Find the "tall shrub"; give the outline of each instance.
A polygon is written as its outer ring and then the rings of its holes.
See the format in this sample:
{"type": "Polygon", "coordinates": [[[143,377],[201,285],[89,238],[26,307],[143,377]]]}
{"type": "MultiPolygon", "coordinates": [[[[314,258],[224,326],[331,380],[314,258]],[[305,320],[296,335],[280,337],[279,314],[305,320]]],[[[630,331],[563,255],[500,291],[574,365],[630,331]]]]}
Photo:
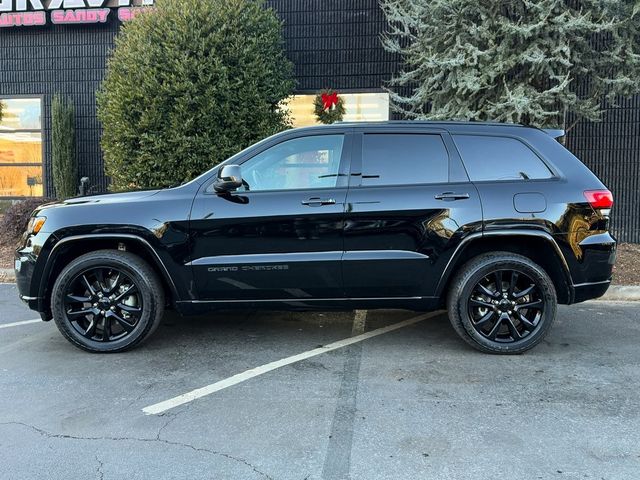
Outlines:
{"type": "Polygon", "coordinates": [[[58,198],[62,199],[77,196],[78,180],[78,171],[75,147],[75,109],[73,103],[59,95],[55,95],[52,100],[51,112],[52,120],[52,166],[54,189],[58,198]]]}
{"type": "Polygon", "coordinates": [[[505,0],[489,1],[467,0],[380,0],[390,26],[382,41],[389,51],[400,55],[405,63],[404,70],[391,81],[392,98],[395,109],[410,118],[491,120],[519,122],[545,127],[562,126],[568,117],[599,120],[605,98],[612,103],[618,95],[628,96],[640,90],[640,0],[505,0]]]}
{"type": "Polygon", "coordinates": [[[291,95],[294,85],[292,65],[284,55],[281,23],[274,11],[265,7],[261,0],[191,0],[188,4],[181,0],[158,0],[153,10],[138,16],[123,27],[110,60],[106,77],[98,96],[98,112],[104,131],[102,142],[107,172],[112,181],[112,190],[161,187],[187,181],[254,142],[289,126],[287,114],[278,108],[281,101],[291,95]]]}

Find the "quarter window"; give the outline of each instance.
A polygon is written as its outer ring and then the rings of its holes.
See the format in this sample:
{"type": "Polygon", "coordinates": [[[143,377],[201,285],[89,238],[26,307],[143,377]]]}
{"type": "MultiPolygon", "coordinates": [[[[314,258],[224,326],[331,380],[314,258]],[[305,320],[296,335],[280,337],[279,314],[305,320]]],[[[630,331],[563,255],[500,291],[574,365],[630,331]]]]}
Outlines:
{"type": "Polygon", "coordinates": [[[246,183],[244,190],[257,191],[328,188],[336,187],[338,181],[340,165],[344,142],[344,135],[319,135],[289,140],[270,148],[247,161],[241,167],[243,179],[246,183]]]}
{"type": "Polygon", "coordinates": [[[16,197],[43,196],[42,161],[41,101],[36,98],[20,98],[18,99],[0,99],[0,197],[16,197]]]}
{"type": "Polygon", "coordinates": [[[428,134],[365,134],[363,139],[362,170],[362,186],[443,183],[448,181],[449,158],[448,153],[440,135],[428,134]]]}
{"type": "Polygon", "coordinates": [[[533,151],[521,141],[512,138],[474,135],[455,135],[454,140],[461,155],[471,181],[547,179],[553,176],[551,171],[533,151]]]}

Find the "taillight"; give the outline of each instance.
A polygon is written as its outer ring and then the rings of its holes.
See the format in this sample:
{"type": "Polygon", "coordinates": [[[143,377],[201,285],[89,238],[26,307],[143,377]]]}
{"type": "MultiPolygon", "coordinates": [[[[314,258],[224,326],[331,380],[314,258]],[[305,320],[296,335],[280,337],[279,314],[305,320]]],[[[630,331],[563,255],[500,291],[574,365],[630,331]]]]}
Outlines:
{"type": "Polygon", "coordinates": [[[614,202],[612,193],[607,190],[589,190],[584,192],[585,197],[591,206],[595,209],[608,209],[612,208],[614,202]]]}

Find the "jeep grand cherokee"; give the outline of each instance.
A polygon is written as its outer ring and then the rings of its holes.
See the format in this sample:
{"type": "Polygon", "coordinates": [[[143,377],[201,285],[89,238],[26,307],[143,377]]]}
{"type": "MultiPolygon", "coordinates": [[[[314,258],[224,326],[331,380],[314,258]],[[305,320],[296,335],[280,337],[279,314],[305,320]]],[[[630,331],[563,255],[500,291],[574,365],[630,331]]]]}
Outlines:
{"type": "Polygon", "coordinates": [[[608,232],[612,195],[593,173],[555,139],[561,133],[509,124],[440,122],[391,122],[375,124],[346,124],[290,130],[257,143],[185,185],[169,189],[77,198],[37,208],[15,258],[20,297],[46,321],[53,318],[62,334],[77,347],[94,352],[126,351],[152,335],[168,306],[187,316],[223,308],[334,309],[403,308],[424,311],[446,307],[454,330],[472,347],[488,353],[522,353],[540,342],[550,330],[558,304],[572,304],[603,295],[610,283],[617,243],[608,232]]]}

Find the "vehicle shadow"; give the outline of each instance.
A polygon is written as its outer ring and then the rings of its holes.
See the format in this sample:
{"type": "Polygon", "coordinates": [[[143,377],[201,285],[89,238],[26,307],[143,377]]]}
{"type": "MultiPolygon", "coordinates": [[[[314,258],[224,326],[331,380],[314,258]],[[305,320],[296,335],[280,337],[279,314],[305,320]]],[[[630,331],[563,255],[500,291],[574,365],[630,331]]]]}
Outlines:
{"type": "MultiPolygon", "coordinates": [[[[297,346],[305,350],[392,325],[422,315],[418,312],[399,310],[375,310],[367,311],[363,330],[361,325],[354,327],[355,312],[310,312],[233,310],[216,312],[208,315],[189,317],[183,317],[174,312],[167,312],[157,332],[141,348],[152,348],[156,350],[173,350],[177,344],[191,348],[224,347],[244,341],[248,343],[269,345],[274,344],[297,346]]],[[[458,340],[446,317],[446,311],[409,327],[399,329],[390,335],[413,337],[418,336],[424,340],[426,346],[440,346],[457,349],[467,349],[465,345],[458,340]]]]}

